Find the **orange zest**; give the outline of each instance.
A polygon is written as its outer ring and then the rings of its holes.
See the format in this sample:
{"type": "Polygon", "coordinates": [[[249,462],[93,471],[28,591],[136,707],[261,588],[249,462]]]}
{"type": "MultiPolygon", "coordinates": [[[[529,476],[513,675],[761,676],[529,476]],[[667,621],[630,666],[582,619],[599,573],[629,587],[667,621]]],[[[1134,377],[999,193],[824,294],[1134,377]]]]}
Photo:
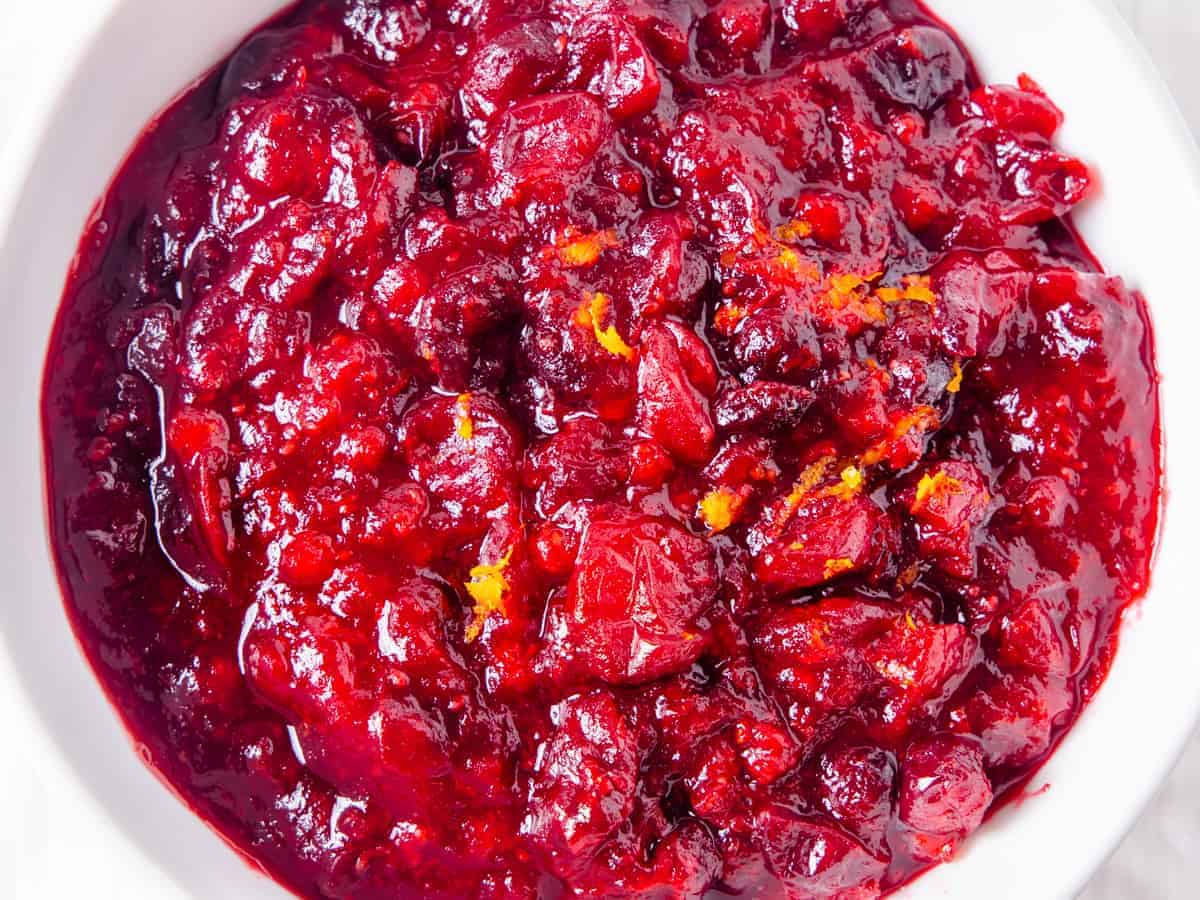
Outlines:
{"type": "Polygon", "coordinates": [[[579,234],[572,230],[556,243],[555,252],[560,262],[569,267],[585,267],[595,264],[606,249],[616,246],[617,241],[615,232],[609,229],[588,234],[579,234]]]}
{"type": "Polygon", "coordinates": [[[605,327],[601,327],[601,321],[610,315],[611,305],[609,297],[600,291],[593,293],[585,293],[585,302],[576,315],[576,319],[580,324],[591,328],[598,343],[609,353],[627,360],[632,360],[634,353],[621,337],[611,322],[605,327]]]}
{"type": "Polygon", "coordinates": [[[810,237],[813,232],[813,226],[805,220],[796,218],[779,226],[776,230],[776,238],[781,241],[794,242],[810,237]]]}
{"type": "Polygon", "coordinates": [[[961,390],[964,374],[959,360],[955,359],[953,363],[953,374],[951,380],[947,383],[946,388],[947,392],[955,394],[961,390]]]}
{"type": "Polygon", "coordinates": [[[785,501],[790,511],[794,511],[823,478],[835,461],[834,456],[825,456],[807,466],[803,471],[785,501]]]}
{"type": "Polygon", "coordinates": [[[486,620],[496,613],[505,613],[504,598],[510,587],[506,575],[506,570],[510,562],[513,551],[511,547],[501,559],[494,563],[487,564],[481,563],[473,567],[469,572],[469,580],[465,584],[465,589],[474,602],[473,611],[474,618],[465,631],[466,642],[472,642],[478,637],[486,620]]]}
{"type": "Polygon", "coordinates": [[[916,512],[925,507],[931,499],[961,492],[963,488],[961,481],[945,474],[945,472],[939,470],[932,475],[928,473],[923,474],[917,486],[916,494],[912,506],[912,511],[916,512]]]}
{"type": "Polygon", "coordinates": [[[909,275],[902,278],[902,288],[888,287],[883,287],[876,290],[875,296],[884,303],[897,303],[903,301],[921,302],[931,306],[937,305],[937,297],[932,289],[930,277],[926,275],[909,275]]]}
{"type": "Polygon", "coordinates": [[[923,432],[940,425],[940,416],[935,408],[921,404],[900,418],[895,424],[892,436],[876,444],[864,453],[861,461],[862,465],[874,465],[886,457],[890,451],[893,443],[902,439],[915,429],[919,429],[923,432]]]}
{"type": "Polygon", "coordinates": [[[474,424],[471,415],[471,394],[462,392],[456,399],[454,417],[456,434],[465,441],[473,440],[474,430],[474,424]]]}
{"type": "Polygon", "coordinates": [[[748,314],[744,307],[734,304],[727,304],[719,307],[714,314],[713,323],[717,331],[724,335],[731,335],[741,320],[748,314]]]}
{"type": "Polygon", "coordinates": [[[857,292],[868,282],[862,276],[852,273],[843,274],[830,276],[827,282],[828,289],[826,295],[829,304],[835,309],[841,310],[853,299],[857,299],[857,292]]]}
{"type": "Polygon", "coordinates": [[[832,486],[826,491],[829,496],[835,496],[845,500],[850,499],[862,491],[864,480],[864,475],[861,469],[853,464],[841,469],[839,483],[832,486]]]}
{"type": "Polygon", "coordinates": [[[736,519],[743,504],[743,499],[734,491],[726,487],[719,487],[704,496],[699,503],[699,516],[709,530],[716,533],[724,531],[730,527],[736,519]]]}
{"type": "Polygon", "coordinates": [[[820,276],[820,271],[817,265],[809,260],[804,258],[795,250],[785,245],[780,244],[778,253],[775,262],[788,274],[806,280],[817,280],[820,276]]]}
{"type": "Polygon", "coordinates": [[[826,281],[825,299],[830,308],[837,311],[850,308],[865,318],[878,323],[887,322],[887,315],[876,294],[870,292],[871,284],[882,277],[882,272],[875,272],[865,276],[854,273],[847,273],[830,276],[826,281]]]}
{"type": "Polygon", "coordinates": [[[832,558],[825,561],[823,576],[825,580],[829,580],[841,574],[851,570],[855,567],[854,563],[851,559],[845,558],[832,558]]]}

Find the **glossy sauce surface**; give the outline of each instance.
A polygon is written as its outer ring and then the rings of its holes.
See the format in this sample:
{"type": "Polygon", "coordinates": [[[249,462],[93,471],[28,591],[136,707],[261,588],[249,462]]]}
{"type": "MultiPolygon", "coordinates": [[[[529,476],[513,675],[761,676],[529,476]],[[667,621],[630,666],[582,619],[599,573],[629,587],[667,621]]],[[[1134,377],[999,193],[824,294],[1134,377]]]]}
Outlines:
{"type": "Polygon", "coordinates": [[[871,899],[945,858],[1043,761],[1105,675],[1122,610],[1145,590],[1159,503],[1158,409],[1150,327],[1141,298],[1098,268],[1063,217],[1092,190],[1093,174],[1051,144],[1062,115],[1034,84],[982,87],[955,36],[911,0],[331,1],[302,3],[254,34],[146,130],[85,234],[50,349],[43,397],[52,535],[70,615],[94,668],[137,741],[195,810],[296,893],[316,897],[726,896],[871,899]]]}

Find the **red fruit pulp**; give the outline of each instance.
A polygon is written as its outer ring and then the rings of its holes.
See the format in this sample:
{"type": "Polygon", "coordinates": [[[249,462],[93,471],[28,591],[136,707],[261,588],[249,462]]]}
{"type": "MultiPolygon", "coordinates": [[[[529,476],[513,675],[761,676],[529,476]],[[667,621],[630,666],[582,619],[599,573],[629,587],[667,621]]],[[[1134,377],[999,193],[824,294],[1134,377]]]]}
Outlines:
{"type": "Polygon", "coordinates": [[[912,0],[553,0],[305,1],[258,31],[148,129],[114,182],[82,244],[51,344],[43,399],[53,540],[71,618],[98,675],[154,763],[198,812],[294,891],[310,897],[748,896],[869,899],[947,857],[1050,752],[1107,671],[1121,612],[1146,586],[1159,502],[1158,409],[1149,324],[1141,298],[1099,271],[1064,217],[1090,190],[1089,170],[1051,144],[1062,115],[1035,85],[982,87],[957,39],[912,0]]]}

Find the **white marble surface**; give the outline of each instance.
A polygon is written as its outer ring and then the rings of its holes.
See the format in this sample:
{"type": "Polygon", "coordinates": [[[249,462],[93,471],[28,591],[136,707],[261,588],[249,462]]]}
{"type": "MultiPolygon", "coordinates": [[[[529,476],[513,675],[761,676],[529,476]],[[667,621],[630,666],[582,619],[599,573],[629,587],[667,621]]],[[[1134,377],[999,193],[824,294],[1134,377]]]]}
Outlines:
{"type": "MultiPolygon", "coordinates": [[[[1082,894],[1079,900],[1190,900],[1200,896],[1200,737],[1194,741],[1168,782],[1124,843],[1082,894]]],[[[1200,0],[1096,0],[1115,3],[1136,32],[1172,88],[1191,125],[1200,135],[1200,0]]],[[[0,0],[0,157],[9,124],[42,101],[39,74],[52,65],[56,48],[47,45],[44,27],[45,7],[11,0],[0,0]]],[[[54,0],[55,18],[60,23],[93,21],[98,7],[94,0],[54,0]]],[[[1001,2],[1005,0],[937,0],[933,4],[952,22],[954,3],[1001,2]]],[[[71,44],[80,34],[68,25],[63,30],[63,40],[71,44]]],[[[13,837],[0,823],[0,850],[13,837]]],[[[1073,47],[1070,52],[1087,53],[1087,48],[1073,47]]]]}

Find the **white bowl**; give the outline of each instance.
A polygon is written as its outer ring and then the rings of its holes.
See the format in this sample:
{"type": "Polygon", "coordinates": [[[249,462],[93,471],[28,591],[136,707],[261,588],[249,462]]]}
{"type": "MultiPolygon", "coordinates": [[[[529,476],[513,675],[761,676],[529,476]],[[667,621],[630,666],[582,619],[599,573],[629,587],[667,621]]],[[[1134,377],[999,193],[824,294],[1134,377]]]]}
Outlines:
{"type": "MultiPolygon", "coordinates": [[[[78,42],[61,45],[51,79],[27,86],[46,97],[33,121],[10,138],[7,162],[0,166],[0,416],[12,438],[0,444],[0,466],[7,492],[0,519],[0,582],[8,586],[0,606],[0,867],[19,896],[260,898],[285,895],[235,854],[168,792],[141,762],[75,644],[62,608],[45,538],[38,402],[43,355],[63,281],[88,213],[144,124],[187,84],[234,47],[236,40],[280,5],[278,0],[94,0],[87,12],[96,24],[78,42]]],[[[1012,81],[1019,72],[1030,72],[1068,113],[1061,143],[1097,164],[1105,191],[1078,219],[1085,237],[1106,265],[1146,293],[1155,319],[1168,437],[1169,507],[1151,594],[1126,618],[1121,648],[1108,681],[1033,785],[1049,789],[997,815],[953,862],[919,879],[902,894],[906,898],[1052,898],[1072,895],[1110,852],[1171,766],[1200,712],[1200,614],[1189,537],[1200,533],[1200,434],[1194,404],[1200,389],[1193,275],[1200,257],[1192,242],[1200,215],[1200,169],[1192,140],[1153,68],[1106,0],[932,0],[933,7],[959,30],[988,80],[1012,81]]]]}

